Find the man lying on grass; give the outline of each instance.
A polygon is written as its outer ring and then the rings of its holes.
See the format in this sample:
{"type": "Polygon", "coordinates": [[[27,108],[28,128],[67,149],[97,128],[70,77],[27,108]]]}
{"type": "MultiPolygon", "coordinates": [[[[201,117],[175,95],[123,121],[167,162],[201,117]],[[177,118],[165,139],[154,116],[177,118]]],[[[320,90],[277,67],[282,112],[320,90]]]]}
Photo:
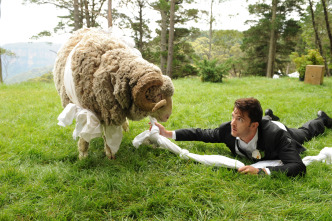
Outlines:
{"type": "Polygon", "coordinates": [[[274,121],[280,119],[273,114],[272,110],[268,109],[263,117],[263,112],[259,101],[254,98],[243,98],[235,101],[234,108],[232,114],[232,121],[221,124],[218,128],[212,129],[205,129],[195,128],[170,131],[166,130],[160,123],[154,123],[159,127],[161,135],[167,138],[172,138],[178,141],[201,141],[209,143],[225,143],[234,155],[238,155],[249,158],[254,161],[265,160],[282,160],[283,166],[268,167],[261,169],[256,168],[252,166],[244,166],[238,169],[238,172],[245,174],[270,174],[276,172],[284,172],[289,176],[304,175],[306,172],[306,167],[303,163],[299,154],[306,150],[302,145],[305,142],[320,134],[324,133],[325,127],[332,128],[332,119],[323,111],[318,112],[318,118],[307,122],[301,127],[297,129],[293,128],[288,128],[279,122],[274,121]]]}

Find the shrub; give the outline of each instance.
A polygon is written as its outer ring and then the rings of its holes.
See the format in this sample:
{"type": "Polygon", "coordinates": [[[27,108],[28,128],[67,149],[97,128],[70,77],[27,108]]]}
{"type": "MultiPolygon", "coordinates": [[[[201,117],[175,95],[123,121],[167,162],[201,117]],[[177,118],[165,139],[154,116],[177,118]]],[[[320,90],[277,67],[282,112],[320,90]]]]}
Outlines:
{"type": "Polygon", "coordinates": [[[217,60],[212,60],[210,61],[205,59],[201,62],[198,62],[197,65],[199,70],[199,74],[201,77],[201,79],[204,83],[205,81],[212,82],[222,82],[222,80],[223,76],[227,75],[230,69],[231,69],[230,65],[226,62],[221,64],[217,64],[217,60]]]}
{"type": "Polygon", "coordinates": [[[308,65],[320,65],[324,64],[324,60],[317,49],[309,49],[307,54],[300,57],[298,53],[297,52],[293,52],[290,57],[295,64],[296,65],[296,69],[299,73],[300,75],[300,79],[304,79],[305,75],[306,67],[308,65]]]}
{"type": "Polygon", "coordinates": [[[185,64],[185,65],[181,67],[180,71],[178,72],[173,73],[173,78],[180,78],[188,76],[197,76],[198,74],[198,69],[195,67],[189,64],[185,64]]]}

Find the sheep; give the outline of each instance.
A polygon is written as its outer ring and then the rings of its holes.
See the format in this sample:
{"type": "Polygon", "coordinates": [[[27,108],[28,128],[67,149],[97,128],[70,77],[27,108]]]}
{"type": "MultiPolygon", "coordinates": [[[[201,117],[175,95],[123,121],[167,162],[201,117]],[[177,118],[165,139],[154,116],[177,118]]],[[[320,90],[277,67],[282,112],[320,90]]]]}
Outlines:
{"type": "Polygon", "coordinates": [[[124,129],[128,128],[128,123],[127,119],[138,121],[148,116],[154,117],[159,121],[164,122],[168,120],[172,112],[172,98],[174,91],[174,87],[170,78],[162,74],[160,68],[153,64],[143,59],[136,49],[131,47],[121,39],[104,31],[96,29],[85,28],[76,31],[62,47],[58,52],[53,71],[55,86],[61,99],[62,106],[66,109],[75,110],[77,125],[74,134],[78,126],[78,111],[82,110],[93,119],[88,121],[94,121],[97,133],[91,137],[85,138],[79,134],[78,147],[80,159],[87,157],[90,139],[100,135],[101,129],[98,127],[100,122],[104,135],[104,147],[106,155],[109,159],[114,159],[115,155],[119,148],[122,138],[122,133],[121,124],[124,129]]]}

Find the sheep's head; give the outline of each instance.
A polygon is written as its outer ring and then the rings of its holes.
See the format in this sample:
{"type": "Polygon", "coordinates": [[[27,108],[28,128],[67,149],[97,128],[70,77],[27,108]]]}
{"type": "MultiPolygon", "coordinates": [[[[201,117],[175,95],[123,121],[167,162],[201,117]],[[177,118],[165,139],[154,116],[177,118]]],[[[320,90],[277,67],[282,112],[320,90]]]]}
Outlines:
{"type": "Polygon", "coordinates": [[[160,75],[152,76],[147,75],[142,78],[133,90],[134,103],[141,109],[148,112],[153,117],[162,122],[166,122],[169,118],[172,112],[172,96],[174,92],[174,87],[171,80],[168,76],[160,75]]]}

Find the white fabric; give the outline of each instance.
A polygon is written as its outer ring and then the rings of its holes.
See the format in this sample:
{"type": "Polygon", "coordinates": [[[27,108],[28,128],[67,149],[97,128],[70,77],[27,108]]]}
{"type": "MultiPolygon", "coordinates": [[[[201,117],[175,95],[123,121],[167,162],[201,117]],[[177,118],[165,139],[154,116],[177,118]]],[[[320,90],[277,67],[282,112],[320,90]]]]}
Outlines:
{"type": "Polygon", "coordinates": [[[76,49],[80,43],[80,41],[72,50],[67,58],[65,66],[64,77],[64,84],[66,91],[66,93],[67,95],[74,104],[79,105],[78,97],[77,97],[75,89],[75,85],[73,79],[72,73],[71,64],[72,57],[76,49]]]}
{"type": "Polygon", "coordinates": [[[172,131],[172,139],[175,140],[176,140],[176,132],[174,131],[172,131]]]}
{"type": "Polygon", "coordinates": [[[79,137],[83,138],[85,141],[90,142],[90,140],[94,138],[99,137],[102,135],[101,125],[99,120],[95,115],[95,114],[90,111],[86,109],[83,109],[79,106],[75,104],[69,103],[59,116],[58,119],[58,125],[65,127],[72,124],[74,119],[76,119],[76,125],[75,129],[73,133],[73,138],[76,139],[79,137]]]}
{"type": "Polygon", "coordinates": [[[217,155],[200,155],[191,153],[185,149],[181,149],[180,147],[173,143],[168,139],[163,136],[159,135],[159,129],[154,123],[155,119],[151,118],[151,124],[152,126],[151,131],[147,130],[135,137],[133,141],[133,145],[137,148],[147,139],[156,144],[161,148],[166,149],[178,155],[183,159],[191,159],[206,165],[213,166],[232,168],[236,168],[237,169],[245,165],[240,161],[223,156],[217,155]]]}
{"type": "MultiPolygon", "coordinates": [[[[240,161],[223,156],[219,155],[201,155],[190,153],[187,149],[182,149],[178,146],[165,137],[159,134],[159,128],[153,124],[157,121],[155,119],[150,117],[152,128],[151,126],[151,131],[147,130],[136,136],[133,141],[133,145],[137,148],[148,140],[155,144],[157,144],[159,148],[166,149],[178,155],[183,159],[191,159],[203,164],[211,166],[224,167],[236,169],[246,165],[240,161]]],[[[303,159],[303,163],[307,166],[311,163],[316,161],[321,162],[328,164],[332,164],[332,147],[326,147],[321,150],[320,155],[314,156],[308,156],[303,159]]],[[[270,176],[270,171],[267,167],[283,166],[282,160],[266,160],[264,161],[259,161],[251,165],[256,168],[265,168],[270,176]]]]}
{"type": "Polygon", "coordinates": [[[275,124],[281,129],[285,131],[287,131],[286,127],[285,126],[285,125],[278,121],[270,121],[275,124]]]}
{"type": "Polygon", "coordinates": [[[104,132],[105,137],[107,145],[109,146],[113,154],[117,153],[121,143],[123,135],[122,130],[122,126],[103,126],[104,132]]]}
{"type": "MultiPolygon", "coordinates": [[[[303,163],[307,166],[311,164],[313,162],[322,162],[328,164],[332,164],[332,147],[324,147],[317,156],[307,156],[302,159],[303,163]]],[[[257,168],[264,168],[268,166],[273,166],[271,167],[277,166],[281,166],[284,164],[280,161],[282,160],[268,160],[264,161],[260,161],[251,165],[257,168]]]]}
{"type": "Polygon", "coordinates": [[[268,166],[273,167],[278,166],[282,166],[283,164],[281,160],[266,160],[262,161],[259,161],[251,165],[252,166],[256,168],[266,168],[268,166]]]}
{"type": "Polygon", "coordinates": [[[332,164],[332,147],[324,147],[317,156],[308,156],[304,157],[302,161],[306,166],[313,162],[322,162],[328,164],[332,164]]]}
{"type": "Polygon", "coordinates": [[[287,75],[290,77],[295,78],[299,78],[299,74],[300,76],[299,72],[295,72],[287,75]]]}

